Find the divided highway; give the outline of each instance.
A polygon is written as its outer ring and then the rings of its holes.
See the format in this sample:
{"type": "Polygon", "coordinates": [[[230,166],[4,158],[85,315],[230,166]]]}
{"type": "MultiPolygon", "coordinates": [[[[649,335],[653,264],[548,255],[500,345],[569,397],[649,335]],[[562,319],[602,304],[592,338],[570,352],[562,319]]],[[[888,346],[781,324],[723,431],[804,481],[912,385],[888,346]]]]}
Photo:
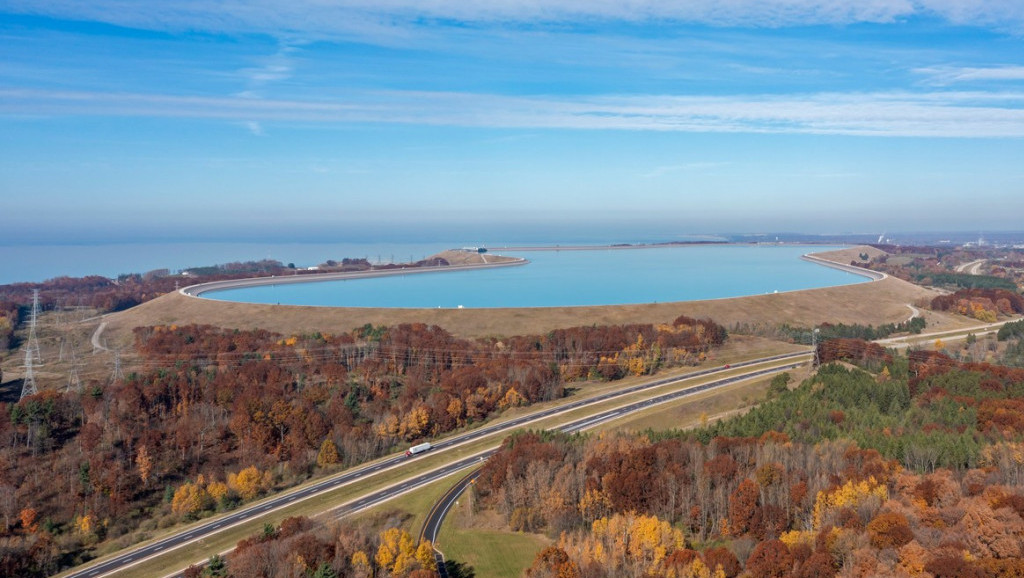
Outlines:
{"type": "MultiPolygon", "coordinates": [[[[650,407],[741,381],[773,374],[799,367],[804,362],[798,362],[755,371],[710,382],[683,390],[669,393],[608,410],[574,421],[559,428],[561,432],[570,433],[581,432],[601,424],[650,407]]],[[[420,539],[427,539],[435,544],[446,515],[461,494],[479,474],[481,470],[477,469],[462,478],[437,501],[428,514],[420,534],[420,539]]],[[[451,473],[478,463],[497,452],[497,448],[493,448],[451,465],[461,464],[462,466],[447,470],[451,473]]],[[[435,554],[441,578],[445,578],[443,554],[435,548],[435,554]]]]}
{"type": "MultiPolygon", "coordinates": [[[[127,551],[119,555],[65,574],[69,578],[99,578],[113,574],[168,552],[196,542],[279,509],[411,462],[405,455],[398,454],[269,498],[207,522],[183,529],[177,533],[127,551]]],[[[811,352],[807,351],[767,357],[660,379],[534,412],[509,420],[482,427],[435,443],[429,455],[477,440],[492,434],[513,430],[536,421],[631,394],[691,380],[721,372],[778,361],[793,360],[811,357],[811,352]]],[[[685,390],[673,392],[597,413],[563,425],[560,429],[567,432],[580,431],[657,404],[755,377],[797,367],[806,360],[752,371],[705,383],[685,390]]],[[[374,492],[334,510],[339,517],[362,510],[478,463],[494,452],[495,447],[469,457],[454,461],[443,467],[421,474],[396,485],[374,492]]]]}

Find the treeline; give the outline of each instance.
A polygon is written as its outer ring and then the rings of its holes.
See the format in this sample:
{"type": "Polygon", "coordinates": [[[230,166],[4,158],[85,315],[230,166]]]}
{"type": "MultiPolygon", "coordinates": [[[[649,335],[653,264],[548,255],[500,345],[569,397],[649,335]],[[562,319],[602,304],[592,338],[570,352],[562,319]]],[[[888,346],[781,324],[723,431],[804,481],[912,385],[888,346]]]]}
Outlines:
{"type": "Polygon", "coordinates": [[[115,279],[99,276],[88,276],[80,278],[60,277],[37,283],[19,283],[0,286],[0,303],[8,303],[25,308],[31,307],[34,289],[39,291],[40,306],[42,310],[89,308],[105,313],[124,310],[173,291],[178,287],[192,284],[245,277],[290,274],[294,271],[275,261],[260,261],[199,268],[200,273],[188,276],[170,275],[166,271],[143,274],[124,274],[115,279]]]}
{"type": "Polygon", "coordinates": [[[934,298],[931,303],[931,309],[938,311],[951,311],[987,322],[996,322],[998,315],[1011,315],[1024,313],[1024,298],[1016,290],[996,289],[962,289],[948,295],[941,295],[934,298]]]}
{"type": "MultiPolygon", "coordinates": [[[[1024,496],[1019,481],[1009,481],[997,467],[912,473],[875,451],[837,440],[805,445],[777,433],[757,438],[714,437],[707,444],[694,440],[620,434],[579,437],[533,433],[514,436],[488,461],[475,487],[480,507],[494,508],[511,526],[558,535],[557,544],[538,553],[527,577],[648,577],[691,576],[812,577],[920,574],[925,571],[934,576],[1007,576],[1024,571],[1021,533],[1024,529],[1024,496]]],[[[994,465],[999,461],[1002,449],[991,452],[994,465]]]]}
{"type": "Polygon", "coordinates": [[[141,273],[122,274],[114,279],[96,275],[75,278],[63,276],[36,283],[17,283],[0,286],[0,314],[11,306],[30,306],[34,289],[40,292],[40,304],[44,310],[63,308],[88,307],[110,312],[126,309],[172,291],[177,287],[201,283],[250,277],[314,274],[325,271],[339,272],[416,267],[433,267],[450,265],[444,258],[425,259],[411,263],[392,263],[374,266],[364,258],[344,258],[340,261],[328,260],[317,270],[297,269],[294,264],[270,259],[236,262],[187,268],[180,274],[172,274],[167,268],[141,273]]]}
{"type": "Polygon", "coordinates": [[[997,334],[997,341],[1005,341],[1011,339],[1019,339],[1024,338],[1024,320],[1019,321],[1009,322],[1001,326],[997,334]]]}
{"type": "MultiPolygon", "coordinates": [[[[187,268],[186,274],[172,275],[169,270],[163,269],[142,273],[123,274],[114,279],[96,275],[79,278],[59,277],[38,283],[20,283],[0,285],[0,350],[14,346],[12,336],[19,319],[17,311],[31,306],[34,289],[39,291],[40,305],[43,310],[86,308],[95,309],[104,313],[124,310],[171,292],[180,287],[201,283],[250,277],[315,274],[319,272],[295,268],[294,264],[284,264],[277,260],[266,259],[187,268]]],[[[322,270],[339,271],[361,271],[374,268],[366,259],[353,259],[345,258],[340,261],[329,260],[322,270]]],[[[444,259],[427,259],[408,264],[389,264],[375,267],[381,269],[448,265],[444,259]]]]}
{"type": "Polygon", "coordinates": [[[506,409],[563,396],[566,382],[583,378],[608,379],[648,374],[668,365],[699,362],[709,349],[722,343],[727,334],[714,322],[681,317],[668,324],[571,328],[534,336],[470,340],[457,338],[439,327],[416,324],[387,327],[366,326],[352,333],[284,336],[261,330],[243,331],[201,326],[161,326],[137,329],[134,337],[141,362],[118,384],[86,383],[83,394],[46,392],[0,408],[0,535],[18,555],[32,560],[33,570],[22,575],[43,575],[84,560],[97,545],[112,540],[125,544],[171,524],[221,511],[316,474],[359,463],[412,443],[481,422],[506,409]]]}
{"type": "MultiPolygon", "coordinates": [[[[742,416],[721,422],[695,434],[705,441],[715,436],[759,436],[771,431],[780,431],[795,440],[810,443],[820,439],[852,439],[862,447],[876,449],[888,458],[900,461],[904,467],[917,470],[930,470],[941,467],[961,469],[975,467],[982,463],[985,447],[1006,440],[1018,440],[1024,433],[1024,370],[985,363],[961,363],[944,354],[931,351],[911,351],[907,357],[883,358],[868,356],[868,365],[879,369],[877,375],[836,365],[823,366],[816,376],[769,403],[765,403],[742,416]]],[[[865,349],[878,346],[866,343],[865,349]]]]}
{"type": "Polygon", "coordinates": [[[920,273],[914,278],[919,282],[926,282],[931,285],[942,287],[953,287],[963,289],[1000,289],[1017,293],[1019,287],[1010,279],[988,275],[975,275],[964,273],[944,272],[942,273],[920,273]]]}
{"type": "Polygon", "coordinates": [[[825,364],[835,361],[847,361],[865,367],[881,370],[885,364],[892,364],[893,356],[884,348],[878,344],[860,339],[844,338],[834,338],[818,343],[816,352],[818,363],[825,364]]]}
{"type": "MultiPolygon", "coordinates": [[[[883,324],[877,327],[870,325],[833,323],[824,323],[816,327],[818,331],[817,340],[821,341],[840,338],[865,340],[869,341],[885,338],[898,333],[920,334],[926,326],[926,320],[922,317],[915,317],[904,322],[883,324]]],[[[812,344],[813,339],[812,335],[813,329],[801,327],[793,327],[784,323],[781,327],[781,332],[792,342],[808,345],[812,344]]]]}

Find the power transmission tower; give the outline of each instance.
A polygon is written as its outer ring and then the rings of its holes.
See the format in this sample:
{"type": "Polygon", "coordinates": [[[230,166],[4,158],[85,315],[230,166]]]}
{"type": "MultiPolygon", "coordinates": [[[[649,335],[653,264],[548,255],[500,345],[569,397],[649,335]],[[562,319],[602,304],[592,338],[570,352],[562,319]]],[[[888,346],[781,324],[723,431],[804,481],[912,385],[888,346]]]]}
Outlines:
{"type": "Polygon", "coordinates": [[[82,393],[82,385],[78,371],[78,362],[73,341],[69,347],[69,351],[71,368],[68,381],[65,392],[70,392],[73,390],[79,393],[82,393]]]}
{"type": "Polygon", "coordinates": [[[116,383],[124,380],[124,375],[122,369],[120,353],[119,351],[115,351],[114,368],[112,373],[111,382],[116,383]]]}
{"type": "Polygon", "coordinates": [[[41,358],[39,345],[36,332],[37,321],[39,312],[39,294],[38,289],[33,289],[33,304],[29,319],[29,336],[25,351],[25,355],[23,387],[20,399],[37,394],[38,390],[35,380],[35,367],[36,363],[41,364],[41,358]]]}

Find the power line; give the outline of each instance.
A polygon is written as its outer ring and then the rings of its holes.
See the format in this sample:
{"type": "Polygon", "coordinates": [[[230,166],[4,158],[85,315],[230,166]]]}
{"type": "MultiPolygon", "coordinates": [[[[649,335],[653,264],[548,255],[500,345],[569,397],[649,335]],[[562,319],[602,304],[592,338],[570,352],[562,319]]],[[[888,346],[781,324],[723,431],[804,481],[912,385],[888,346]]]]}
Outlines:
{"type": "Polygon", "coordinates": [[[39,312],[39,289],[33,289],[33,301],[32,308],[29,319],[29,336],[25,351],[24,373],[22,393],[20,399],[33,395],[38,394],[38,391],[35,378],[35,363],[42,363],[36,329],[39,312]]]}

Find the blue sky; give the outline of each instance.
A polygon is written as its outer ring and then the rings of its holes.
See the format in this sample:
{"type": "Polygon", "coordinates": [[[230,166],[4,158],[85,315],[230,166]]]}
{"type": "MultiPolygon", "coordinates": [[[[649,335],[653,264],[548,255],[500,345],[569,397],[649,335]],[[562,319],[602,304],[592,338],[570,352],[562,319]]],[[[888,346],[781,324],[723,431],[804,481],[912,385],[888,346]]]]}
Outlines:
{"type": "Polygon", "coordinates": [[[1024,5],[1018,0],[694,0],[680,3],[649,0],[476,0],[291,0],[135,2],[131,0],[6,0],[0,6],[0,242],[159,238],[375,236],[386,241],[387,231],[486,232],[512,237],[521,230],[635,229],[663,235],[767,231],[834,232],[1024,229],[1024,5]]]}

